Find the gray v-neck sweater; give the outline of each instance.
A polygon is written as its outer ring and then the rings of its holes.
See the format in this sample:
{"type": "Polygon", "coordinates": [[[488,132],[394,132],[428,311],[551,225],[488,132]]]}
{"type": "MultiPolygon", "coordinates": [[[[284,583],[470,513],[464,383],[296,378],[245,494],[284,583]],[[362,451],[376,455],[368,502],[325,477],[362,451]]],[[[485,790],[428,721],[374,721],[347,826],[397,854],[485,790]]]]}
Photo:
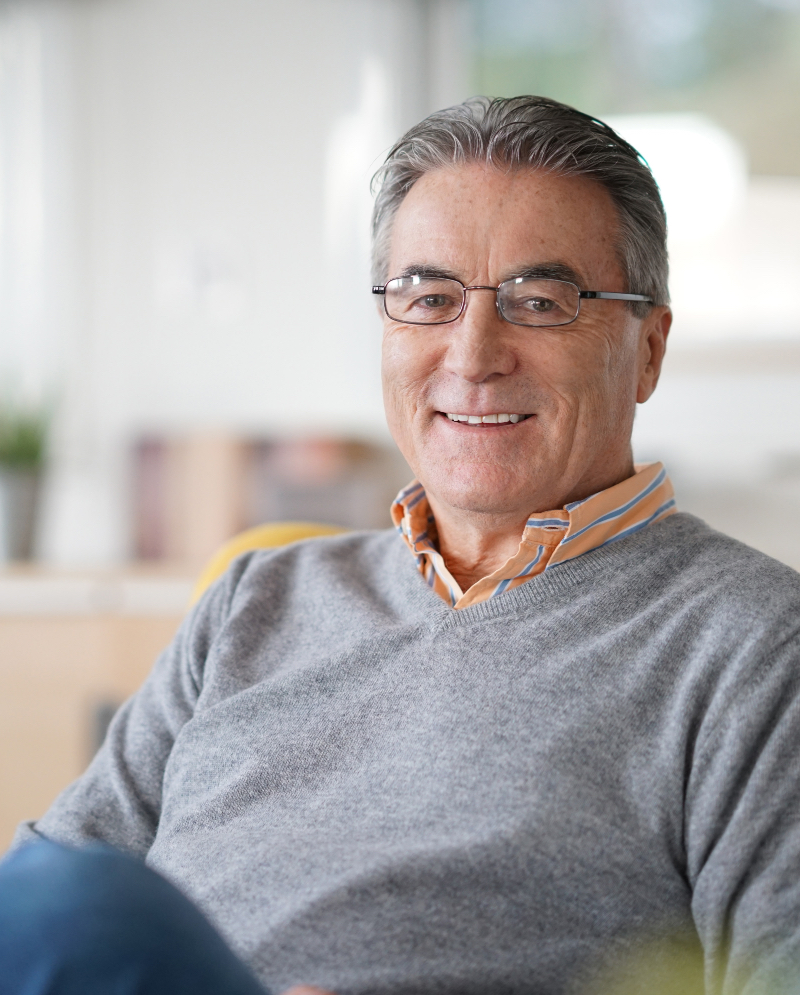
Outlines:
{"type": "Polygon", "coordinates": [[[99,838],[140,855],[194,898],[273,993],[298,982],[315,983],[344,995],[598,992],[592,974],[604,964],[645,965],[645,982],[627,990],[656,991],[653,972],[670,960],[664,944],[690,963],[692,938],[702,944],[708,991],[760,991],[762,982],[789,985],[784,974],[800,963],[800,575],[720,534],[682,513],[555,568],[491,600],[455,612],[428,589],[396,533],[348,534],[245,555],[189,616],[140,692],[120,710],[93,764],[36,825],[21,828],[17,841],[39,834],[70,843],[99,838]]]}

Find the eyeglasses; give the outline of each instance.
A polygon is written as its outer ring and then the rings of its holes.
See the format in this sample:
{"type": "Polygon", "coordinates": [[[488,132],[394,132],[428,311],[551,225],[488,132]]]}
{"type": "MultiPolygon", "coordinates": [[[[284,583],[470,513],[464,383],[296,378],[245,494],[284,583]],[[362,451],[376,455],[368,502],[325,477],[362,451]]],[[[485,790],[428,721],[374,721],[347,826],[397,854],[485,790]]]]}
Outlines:
{"type": "Polygon", "coordinates": [[[387,316],[397,322],[423,325],[448,323],[457,320],[466,309],[467,291],[482,290],[495,292],[498,315],[512,324],[537,327],[551,327],[565,325],[575,321],[579,314],[581,301],[585,299],[593,299],[652,302],[650,298],[643,295],[600,291],[583,291],[575,284],[562,280],[520,277],[505,280],[498,286],[466,286],[456,279],[421,276],[410,276],[393,279],[383,286],[372,286],[372,293],[384,296],[384,306],[387,316]]]}

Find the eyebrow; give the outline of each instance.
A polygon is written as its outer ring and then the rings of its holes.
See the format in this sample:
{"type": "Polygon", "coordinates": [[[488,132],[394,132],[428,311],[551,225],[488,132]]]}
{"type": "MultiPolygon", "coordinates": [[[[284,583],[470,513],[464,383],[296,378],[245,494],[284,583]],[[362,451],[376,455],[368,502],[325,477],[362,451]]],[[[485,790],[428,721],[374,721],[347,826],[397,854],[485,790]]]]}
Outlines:
{"type": "Polygon", "coordinates": [[[569,265],[559,262],[545,262],[522,270],[514,274],[512,278],[517,277],[561,280],[573,283],[580,286],[582,282],[578,273],[569,265]]]}
{"type": "Polygon", "coordinates": [[[405,268],[399,275],[400,278],[416,276],[432,278],[451,279],[460,281],[458,276],[453,272],[443,268],[434,266],[413,264],[405,268]]]}
{"type": "MultiPolygon", "coordinates": [[[[561,280],[573,283],[581,286],[582,282],[578,273],[571,267],[564,263],[554,261],[539,264],[516,271],[509,275],[506,279],[523,278],[531,278],[561,280]]],[[[448,269],[436,266],[420,264],[414,264],[407,267],[399,274],[399,278],[417,276],[429,278],[452,279],[463,283],[458,275],[448,269]]]]}

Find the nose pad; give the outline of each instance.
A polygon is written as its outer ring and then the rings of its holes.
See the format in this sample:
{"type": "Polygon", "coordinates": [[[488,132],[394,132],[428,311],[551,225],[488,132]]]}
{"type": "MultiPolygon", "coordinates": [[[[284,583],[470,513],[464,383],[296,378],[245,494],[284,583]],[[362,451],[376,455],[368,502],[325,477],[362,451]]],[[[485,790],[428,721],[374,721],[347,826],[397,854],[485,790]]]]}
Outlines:
{"type": "Polygon", "coordinates": [[[498,316],[501,320],[505,320],[500,309],[497,288],[490,286],[477,285],[465,287],[465,300],[461,316],[463,319],[469,307],[471,295],[469,292],[476,291],[489,291],[495,294],[495,309],[498,316]]]}

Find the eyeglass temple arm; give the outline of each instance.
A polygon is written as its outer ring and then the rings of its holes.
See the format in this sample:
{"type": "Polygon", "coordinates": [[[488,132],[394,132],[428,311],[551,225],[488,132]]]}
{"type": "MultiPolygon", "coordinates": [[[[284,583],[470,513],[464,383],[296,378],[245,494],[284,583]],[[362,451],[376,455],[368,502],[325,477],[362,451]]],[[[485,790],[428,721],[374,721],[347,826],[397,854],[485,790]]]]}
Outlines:
{"type": "MultiPolygon", "coordinates": [[[[595,291],[580,291],[579,296],[582,299],[602,299],[631,301],[652,302],[652,299],[644,295],[624,293],[595,291]]],[[[372,291],[375,292],[375,287],[372,291]]]]}
{"type": "Polygon", "coordinates": [[[372,294],[380,294],[385,295],[385,286],[372,286],[372,294]]]}

